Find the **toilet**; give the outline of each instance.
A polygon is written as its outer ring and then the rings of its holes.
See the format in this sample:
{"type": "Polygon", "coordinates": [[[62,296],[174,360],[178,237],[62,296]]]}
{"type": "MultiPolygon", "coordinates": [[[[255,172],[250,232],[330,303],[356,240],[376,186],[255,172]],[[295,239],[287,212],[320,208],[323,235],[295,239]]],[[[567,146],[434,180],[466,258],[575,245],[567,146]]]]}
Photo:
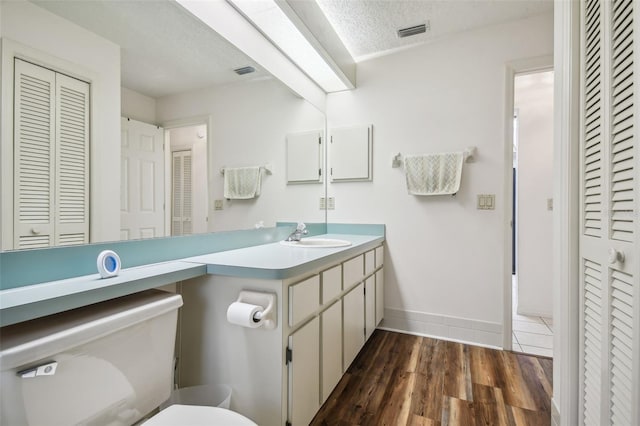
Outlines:
{"type": "Polygon", "coordinates": [[[178,310],[182,304],[182,296],[157,290],[148,290],[143,292],[2,328],[0,336],[0,425],[68,425],[72,424],[126,426],[140,423],[146,426],[197,426],[210,425],[249,426],[257,424],[237,412],[217,407],[175,404],[154,414],[162,403],[169,399],[173,385],[173,357],[178,310]]]}

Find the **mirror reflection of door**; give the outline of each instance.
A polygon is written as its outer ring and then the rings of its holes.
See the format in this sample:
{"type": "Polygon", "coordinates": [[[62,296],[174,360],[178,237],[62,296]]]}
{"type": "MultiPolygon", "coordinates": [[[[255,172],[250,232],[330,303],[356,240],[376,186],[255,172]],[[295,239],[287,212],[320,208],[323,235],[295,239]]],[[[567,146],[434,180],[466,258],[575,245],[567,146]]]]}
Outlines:
{"type": "Polygon", "coordinates": [[[207,152],[207,124],[197,124],[167,129],[165,136],[165,140],[170,152],[170,165],[167,170],[171,170],[171,176],[167,178],[166,185],[170,185],[170,190],[165,193],[171,197],[170,219],[169,227],[173,236],[194,234],[208,232],[208,215],[207,152]]]}
{"type": "Polygon", "coordinates": [[[122,117],[121,130],[122,134],[121,142],[122,146],[121,181],[121,240],[152,238],[166,235],[164,223],[164,129],[153,125],[122,117]]]}
{"type": "Polygon", "coordinates": [[[192,153],[190,149],[186,151],[172,151],[172,202],[171,235],[188,235],[193,233],[192,220],[192,153]]]}

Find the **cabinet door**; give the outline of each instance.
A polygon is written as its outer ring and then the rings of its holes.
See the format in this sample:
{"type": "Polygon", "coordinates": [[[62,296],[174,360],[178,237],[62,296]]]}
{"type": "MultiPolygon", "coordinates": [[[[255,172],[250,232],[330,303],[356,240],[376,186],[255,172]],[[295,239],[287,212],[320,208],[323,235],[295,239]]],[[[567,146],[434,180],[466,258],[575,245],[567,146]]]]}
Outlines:
{"type": "Polygon", "coordinates": [[[317,274],[299,283],[289,286],[289,325],[293,327],[316,311],[319,306],[320,280],[317,274]]]}
{"type": "Polygon", "coordinates": [[[326,303],[340,294],[342,290],[342,265],[337,266],[332,268],[321,273],[322,277],[322,304],[326,303]]]}
{"type": "Polygon", "coordinates": [[[376,325],[376,291],[375,276],[370,276],[365,282],[365,340],[368,340],[371,335],[375,329],[376,325]]]}
{"type": "Polygon", "coordinates": [[[321,314],[322,328],[322,341],[321,339],[322,353],[321,361],[322,365],[322,398],[321,402],[324,403],[339,381],[342,375],[342,301],[339,300],[321,314]]]}
{"type": "Polygon", "coordinates": [[[343,372],[346,371],[364,344],[365,340],[364,292],[363,291],[364,283],[360,283],[351,291],[344,296],[343,301],[343,342],[344,346],[343,365],[343,372]]]}
{"type": "Polygon", "coordinates": [[[384,316],[384,271],[385,270],[381,269],[375,273],[375,279],[375,322],[376,326],[380,324],[384,316]]]}
{"type": "Polygon", "coordinates": [[[320,386],[319,361],[320,353],[319,318],[315,317],[289,337],[289,348],[291,352],[291,360],[288,364],[288,386],[289,404],[288,413],[290,423],[294,426],[308,425],[311,421],[320,407],[320,386]]]}

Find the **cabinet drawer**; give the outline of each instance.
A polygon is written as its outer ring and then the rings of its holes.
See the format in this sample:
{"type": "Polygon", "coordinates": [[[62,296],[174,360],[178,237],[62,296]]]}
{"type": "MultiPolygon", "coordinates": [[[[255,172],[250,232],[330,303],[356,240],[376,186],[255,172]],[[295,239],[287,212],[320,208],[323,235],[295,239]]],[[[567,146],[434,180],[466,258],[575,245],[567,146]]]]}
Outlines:
{"type": "Polygon", "coordinates": [[[320,284],[319,275],[316,275],[308,279],[299,283],[289,286],[289,325],[293,327],[295,325],[318,309],[319,305],[320,284]]]}
{"type": "Polygon", "coordinates": [[[342,290],[342,265],[337,266],[332,268],[321,273],[322,279],[322,292],[321,303],[324,304],[340,294],[342,290]]]}
{"type": "Polygon", "coordinates": [[[372,250],[368,252],[367,251],[364,255],[365,269],[365,276],[370,274],[374,271],[376,266],[375,263],[375,252],[376,251],[372,250]]]}
{"type": "Polygon", "coordinates": [[[385,247],[381,246],[375,249],[375,267],[377,268],[383,265],[384,259],[384,248],[385,247]]]}
{"type": "Polygon", "coordinates": [[[363,280],[364,274],[364,255],[360,255],[356,257],[343,263],[343,289],[347,289],[353,285],[363,280]]]}

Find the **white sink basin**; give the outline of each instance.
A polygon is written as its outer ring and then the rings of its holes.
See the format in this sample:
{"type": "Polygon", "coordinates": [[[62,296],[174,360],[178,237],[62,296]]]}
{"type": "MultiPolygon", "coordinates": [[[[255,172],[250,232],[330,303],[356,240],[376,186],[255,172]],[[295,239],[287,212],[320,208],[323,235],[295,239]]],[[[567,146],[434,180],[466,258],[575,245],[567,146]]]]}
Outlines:
{"type": "Polygon", "coordinates": [[[310,248],[331,248],[351,246],[351,242],[344,240],[338,239],[316,238],[305,238],[299,241],[281,241],[280,244],[287,246],[293,247],[310,248]]]}

